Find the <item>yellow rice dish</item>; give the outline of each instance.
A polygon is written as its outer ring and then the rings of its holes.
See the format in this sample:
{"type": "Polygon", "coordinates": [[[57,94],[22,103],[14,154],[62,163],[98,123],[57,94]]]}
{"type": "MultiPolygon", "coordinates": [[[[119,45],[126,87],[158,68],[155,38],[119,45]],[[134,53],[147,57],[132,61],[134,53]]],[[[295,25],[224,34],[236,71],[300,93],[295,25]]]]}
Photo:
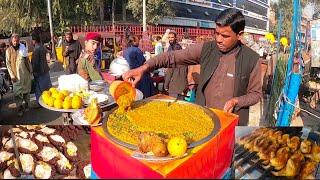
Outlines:
{"type": "Polygon", "coordinates": [[[146,103],[133,105],[132,109],[124,113],[114,113],[110,115],[107,124],[107,128],[111,135],[122,141],[130,144],[137,145],[138,135],[142,132],[153,132],[166,138],[177,136],[185,137],[188,143],[191,143],[202,139],[210,134],[214,126],[211,117],[205,113],[203,109],[189,104],[172,103],[160,101],[151,101],[146,103]]]}

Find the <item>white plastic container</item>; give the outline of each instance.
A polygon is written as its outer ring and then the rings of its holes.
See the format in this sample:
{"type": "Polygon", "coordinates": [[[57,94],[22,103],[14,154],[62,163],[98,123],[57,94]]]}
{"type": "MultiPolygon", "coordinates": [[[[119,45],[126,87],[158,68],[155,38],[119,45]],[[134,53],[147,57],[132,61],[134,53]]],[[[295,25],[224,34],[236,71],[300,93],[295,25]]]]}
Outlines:
{"type": "Polygon", "coordinates": [[[58,78],[58,89],[61,90],[67,90],[72,92],[87,91],[88,91],[88,81],[87,81],[80,76],[81,75],[75,74],[72,74],[68,75],[63,75],[58,78]]]}
{"type": "Polygon", "coordinates": [[[120,57],[115,59],[111,62],[110,67],[110,73],[115,76],[121,76],[121,75],[129,70],[130,70],[130,68],[128,62],[122,57],[120,57]]]}

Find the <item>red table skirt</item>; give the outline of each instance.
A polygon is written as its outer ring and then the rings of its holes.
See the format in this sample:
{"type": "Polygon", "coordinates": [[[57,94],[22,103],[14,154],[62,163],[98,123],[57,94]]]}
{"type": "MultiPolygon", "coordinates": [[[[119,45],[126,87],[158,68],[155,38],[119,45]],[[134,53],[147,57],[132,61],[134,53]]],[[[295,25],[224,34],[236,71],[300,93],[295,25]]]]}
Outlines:
{"type": "Polygon", "coordinates": [[[231,118],[222,114],[224,113],[220,112],[216,114],[220,117],[221,124],[221,128],[218,134],[208,142],[200,147],[194,153],[191,149],[191,154],[182,159],[158,164],[138,160],[130,156],[130,151],[114,143],[103,134],[103,129],[100,127],[92,128],[91,139],[91,157],[93,169],[100,178],[221,178],[224,174],[231,164],[235,138],[235,129],[234,129],[238,122],[238,118],[236,117],[231,118]]]}

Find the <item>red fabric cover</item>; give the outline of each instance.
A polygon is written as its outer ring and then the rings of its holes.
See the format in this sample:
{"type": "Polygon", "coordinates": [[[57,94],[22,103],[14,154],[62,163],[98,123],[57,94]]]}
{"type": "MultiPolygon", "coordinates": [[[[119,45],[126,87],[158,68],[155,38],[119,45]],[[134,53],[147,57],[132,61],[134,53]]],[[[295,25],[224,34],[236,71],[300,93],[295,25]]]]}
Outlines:
{"type": "Polygon", "coordinates": [[[96,127],[92,128],[91,139],[91,157],[93,169],[100,178],[179,178],[222,178],[224,174],[231,164],[235,138],[235,127],[238,122],[238,116],[230,115],[219,110],[213,110],[217,115],[220,118],[221,128],[218,134],[205,144],[188,151],[189,155],[182,159],[161,163],[153,163],[135,159],[131,157],[132,151],[118,145],[105,136],[102,127],[96,127]]]}

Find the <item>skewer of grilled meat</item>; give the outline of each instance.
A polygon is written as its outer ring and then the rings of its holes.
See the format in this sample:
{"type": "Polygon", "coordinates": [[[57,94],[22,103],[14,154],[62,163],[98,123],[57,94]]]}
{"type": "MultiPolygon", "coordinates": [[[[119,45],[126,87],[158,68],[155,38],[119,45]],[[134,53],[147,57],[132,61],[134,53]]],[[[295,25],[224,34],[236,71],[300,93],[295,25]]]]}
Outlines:
{"type": "Polygon", "coordinates": [[[251,135],[247,135],[245,136],[240,138],[240,142],[239,140],[238,144],[243,145],[248,143],[252,141],[256,138],[258,137],[258,135],[254,135],[250,134],[251,135]]]}
{"type": "Polygon", "coordinates": [[[305,156],[318,163],[320,162],[320,146],[314,143],[312,146],[311,152],[310,154],[306,154],[305,156]]]}
{"type": "Polygon", "coordinates": [[[309,154],[311,152],[312,146],[312,142],[308,140],[303,140],[300,145],[300,151],[305,154],[309,154]]]}
{"type": "Polygon", "coordinates": [[[258,136],[258,137],[248,143],[244,144],[245,149],[246,149],[251,152],[254,151],[254,145],[258,143],[264,139],[265,137],[258,136]]]}
{"type": "Polygon", "coordinates": [[[294,136],[287,141],[287,146],[290,148],[291,152],[295,152],[299,147],[300,143],[300,138],[298,136],[294,136]]]}
{"type": "Polygon", "coordinates": [[[281,139],[282,135],[282,131],[277,131],[270,136],[269,137],[272,141],[277,142],[280,137],[281,139]]]}
{"type": "Polygon", "coordinates": [[[283,147],[287,145],[287,142],[290,138],[289,134],[284,134],[280,137],[278,137],[278,142],[281,147],[283,147]]]}
{"type": "Polygon", "coordinates": [[[296,151],[288,160],[284,168],[281,170],[277,172],[271,172],[276,176],[284,176],[293,177],[299,174],[302,164],[303,160],[304,162],[304,157],[302,153],[298,151],[296,151]]]}
{"type": "Polygon", "coordinates": [[[290,149],[287,147],[283,147],[279,149],[278,149],[276,153],[274,152],[271,153],[271,157],[270,162],[271,166],[272,166],[277,170],[279,170],[283,168],[286,164],[288,160],[289,156],[290,149]]]}
{"type": "Polygon", "coordinates": [[[237,142],[241,145],[242,145],[246,144],[250,142],[256,138],[263,134],[270,129],[268,128],[263,128],[265,127],[256,129],[251,133],[243,137],[241,137],[239,142],[237,142]]]}
{"type": "Polygon", "coordinates": [[[300,179],[315,179],[314,173],[315,174],[317,163],[312,161],[307,161],[302,167],[302,169],[300,173],[300,179]]]}
{"type": "Polygon", "coordinates": [[[257,138],[254,143],[253,146],[252,150],[256,152],[258,152],[262,150],[260,149],[264,149],[266,148],[273,143],[269,138],[263,137],[261,138],[257,138]]]}
{"type": "Polygon", "coordinates": [[[262,164],[266,165],[270,163],[271,156],[273,152],[274,153],[278,150],[279,146],[280,145],[276,143],[272,143],[270,144],[266,147],[259,150],[258,155],[261,160],[263,160],[262,164]]]}
{"type": "Polygon", "coordinates": [[[274,135],[275,132],[276,134],[276,130],[274,129],[270,129],[268,130],[263,134],[261,135],[265,137],[270,137],[274,135]]]}
{"type": "Polygon", "coordinates": [[[258,135],[263,134],[271,128],[262,127],[260,128],[258,128],[252,131],[251,134],[254,135],[258,135]]]}

